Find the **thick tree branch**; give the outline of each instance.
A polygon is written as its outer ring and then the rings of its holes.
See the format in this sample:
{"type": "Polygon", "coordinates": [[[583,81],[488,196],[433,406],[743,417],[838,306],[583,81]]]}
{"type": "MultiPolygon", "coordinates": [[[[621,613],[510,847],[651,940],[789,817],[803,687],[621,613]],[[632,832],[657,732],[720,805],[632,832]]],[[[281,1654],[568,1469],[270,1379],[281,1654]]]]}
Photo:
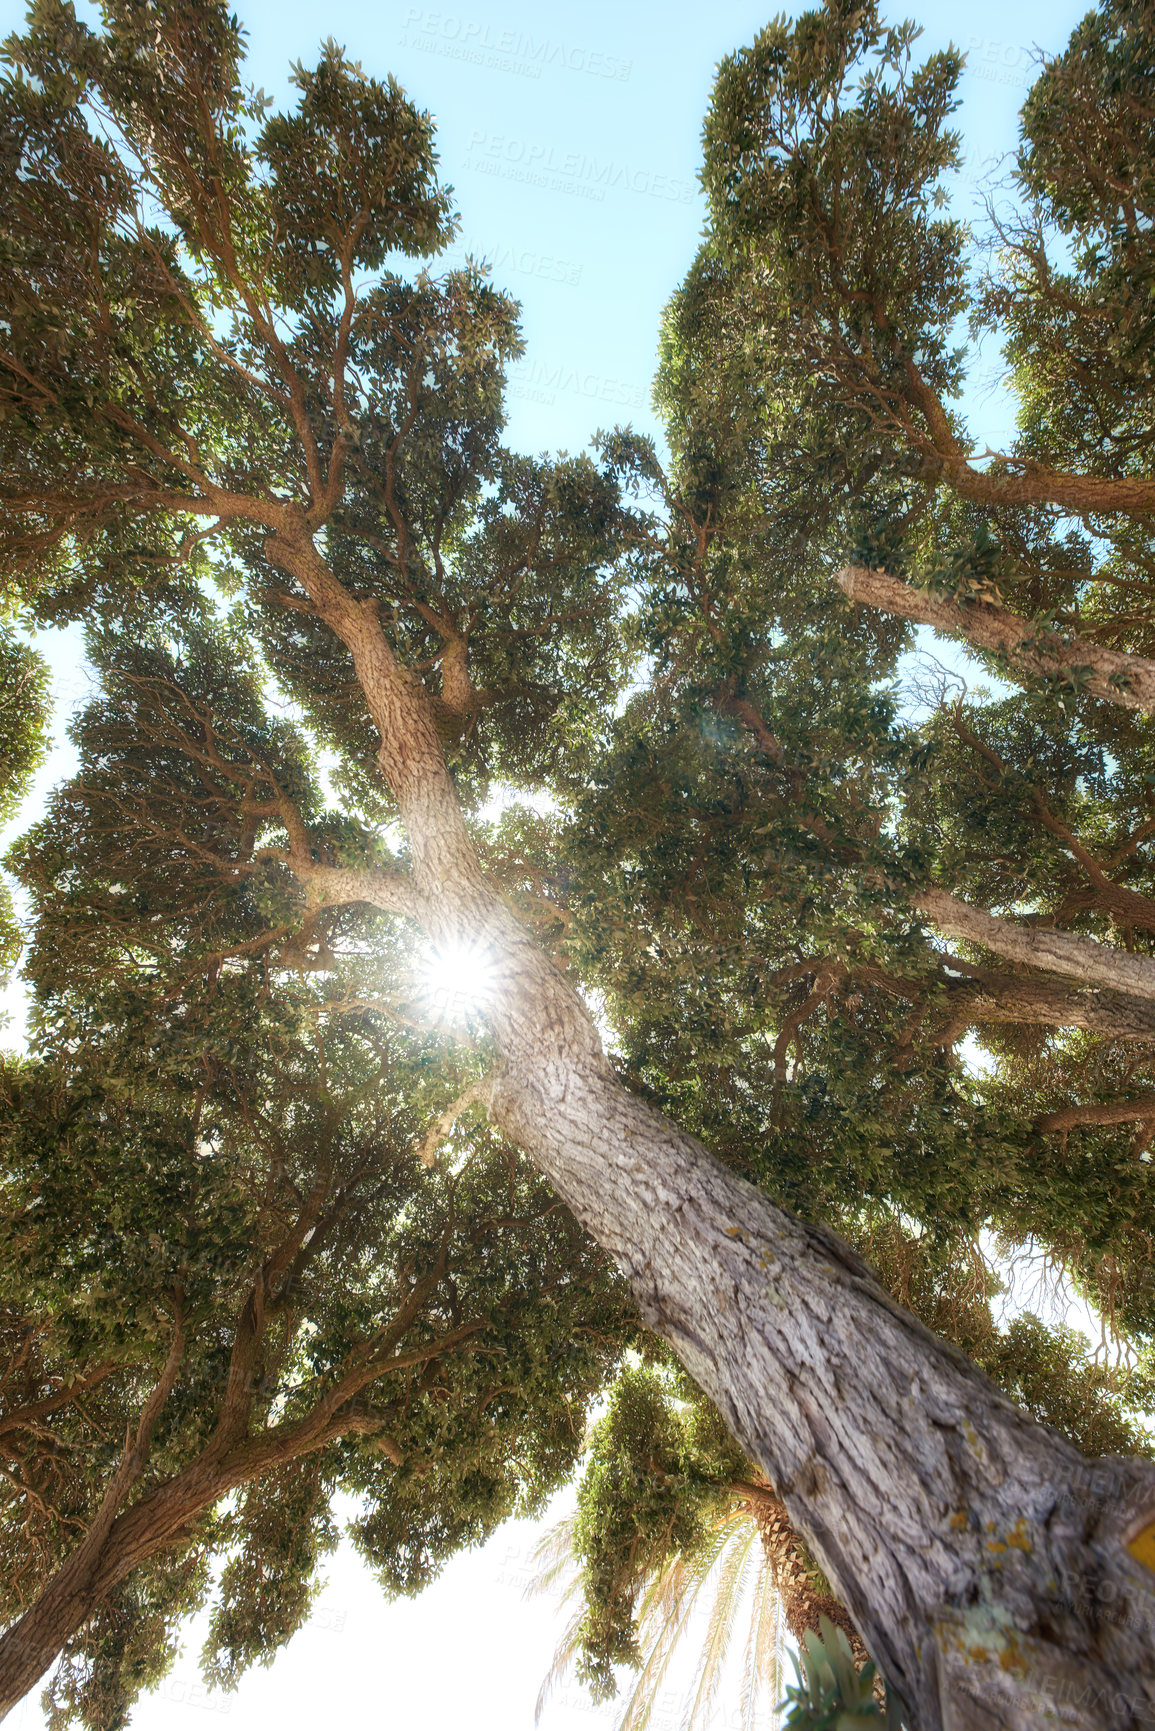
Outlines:
{"type": "Polygon", "coordinates": [[[1155,959],[1116,950],[1084,936],[1041,927],[1028,928],[971,906],[944,890],[933,886],[912,893],[912,905],[942,931],[954,939],[979,945],[1019,965],[1073,977],[1097,986],[1155,1000],[1155,959]]]}
{"type": "Polygon", "coordinates": [[[275,860],[286,865],[305,888],[310,908],[363,904],[394,914],[416,916],[419,911],[419,899],[409,878],[402,872],[362,868],[329,866],[303,857],[297,851],[270,848],[259,850],[253,860],[275,860]]]}
{"type": "Polygon", "coordinates": [[[1155,1119],[1155,1094],[1149,1093],[1130,1101],[1113,1101],[1064,1107],[1037,1120],[1036,1127],[1040,1132],[1066,1131],[1071,1128],[1087,1125],[1106,1126],[1123,1123],[1155,1119]]]}
{"type": "Polygon", "coordinates": [[[1070,633],[1047,632],[1001,608],[981,602],[963,604],[935,596],[888,574],[859,567],[846,567],[837,574],[836,581],[852,601],[901,616],[1002,656],[1015,672],[1042,678],[1067,680],[1094,695],[1129,708],[1155,713],[1155,661],[1116,652],[1070,633]]]}
{"type": "MultiPolygon", "coordinates": [[[[993,471],[974,468],[937,392],[927,382],[913,360],[908,357],[904,365],[910,398],[925,418],[930,437],[919,436],[896,402],[893,406],[895,421],[959,497],[992,507],[1055,504],[1078,515],[1120,512],[1141,517],[1155,511],[1155,481],[1147,476],[1102,477],[1056,469],[1030,458],[1011,458],[988,450],[984,456],[1000,466],[993,471]]],[[[876,323],[883,332],[891,327],[885,313],[877,303],[874,308],[876,323]]],[[[845,298],[857,299],[852,290],[845,298]]]]}
{"type": "Polygon", "coordinates": [[[1012,466],[992,472],[975,469],[970,463],[948,458],[942,461],[942,476],[961,498],[996,507],[1053,504],[1080,516],[1117,512],[1141,517],[1155,512],[1155,481],[1145,476],[1107,478],[1055,470],[1043,464],[1002,457],[1001,461],[1012,466]]]}

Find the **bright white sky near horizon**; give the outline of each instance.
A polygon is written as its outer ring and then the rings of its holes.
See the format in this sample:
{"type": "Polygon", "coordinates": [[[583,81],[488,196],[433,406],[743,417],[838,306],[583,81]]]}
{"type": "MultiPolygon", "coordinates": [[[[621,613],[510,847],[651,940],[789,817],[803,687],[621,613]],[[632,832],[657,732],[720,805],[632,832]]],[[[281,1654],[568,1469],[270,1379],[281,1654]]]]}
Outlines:
{"type": "MultiPolygon", "coordinates": [[[[704,215],[697,184],[701,127],[718,58],[747,42],[777,8],[777,0],[711,0],[706,4],[559,0],[536,6],[517,0],[463,0],[457,9],[338,0],[235,0],[249,33],[251,77],[281,103],[293,99],[286,75],[292,60],[314,60],[319,40],[331,34],[375,76],[391,73],[437,118],[442,176],[454,185],[463,222],[460,247],[492,260],[495,281],[521,299],[527,351],[510,378],[508,442],[525,450],[583,450],[596,430],[622,421],[658,435],[649,399],[661,310],[694,256],[704,215]],[[610,186],[595,178],[611,164],[610,186]]],[[[195,1628],[171,1676],[133,1715],[134,1731],[197,1731],[211,1714],[255,1731],[290,1731],[326,1724],[413,1731],[532,1731],[535,1698],[565,1618],[549,1601],[521,1599],[538,1525],[511,1522],[478,1551],[458,1557],[420,1600],[389,1605],[347,1544],[332,1558],[314,1619],[266,1669],[253,1670],[233,1696],[210,1696],[197,1677],[195,1628]]],[[[911,16],[923,26],[921,53],[954,43],[968,53],[958,125],[965,138],[966,165],[954,188],[957,214],[970,215],[978,175],[1015,144],[1018,109],[1031,78],[1032,48],[1059,49],[1088,0],[974,0],[965,8],[931,0],[894,0],[890,20],[911,16]]],[[[87,689],[75,631],[39,638],[56,674],[55,747],[19,822],[0,836],[1,847],[35,815],[47,790],[69,772],[73,758],[63,728],[87,689]]],[[[998,356],[990,355],[970,397],[973,433],[996,448],[1010,430],[1012,407],[992,383],[998,356]]],[[[593,1731],[614,1724],[613,1706],[595,1710],[572,1681],[555,1693],[542,1716],[542,1731],[593,1731]]],[[[35,1692],[7,1721],[17,1731],[42,1731],[35,1692]]],[[[737,1690],[724,1688],[713,1725],[720,1731],[737,1725],[737,1690]]],[[[675,1731],[680,1688],[662,1697],[653,1731],[675,1731]]],[[[0,1002],[14,1013],[4,1043],[19,1042],[23,1004],[18,990],[0,1002]]],[[[24,6],[0,0],[0,35],[21,26],[24,6]]]]}

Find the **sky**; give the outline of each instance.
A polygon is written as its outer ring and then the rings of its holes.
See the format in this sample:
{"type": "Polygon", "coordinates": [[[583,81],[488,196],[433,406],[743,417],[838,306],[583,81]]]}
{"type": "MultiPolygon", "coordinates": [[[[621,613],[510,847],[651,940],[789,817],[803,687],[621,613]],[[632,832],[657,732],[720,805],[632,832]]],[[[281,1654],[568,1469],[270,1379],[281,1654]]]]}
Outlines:
{"type": "MultiPolygon", "coordinates": [[[[508,442],[527,451],[582,451],[598,429],[624,422],[660,437],[649,399],[662,307],[695,256],[704,216],[697,184],[701,127],[718,59],[749,41],[773,10],[750,0],[623,0],[463,1],[458,10],[363,0],[234,0],[249,33],[251,78],[279,102],[291,100],[290,63],[314,60],[320,38],[331,35],[374,76],[393,73],[412,97],[437,117],[442,174],[455,188],[463,229],[449,263],[471,252],[492,262],[495,282],[521,299],[526,354],[511,372],[508,442]]],[[[332,1559],[314,1616],[268,1669],[255,1669],[231,1697],[209,1694],[197,1674],[195,1628],[169,1679],[134,1714],[134,1731],[206,1731],[214,1716],[256,1731],[290,1731],[323,1723],[384,1731],[532,1731],[537,1692],[565,1618],[549,1601],[522,1599],[541,1523],[504,1526],[485,1547],[457,1558],[420,1600],[389,1605],[347,1544],[332,1559]]],[[[968,57],[961,88],[965,162],[952,190],[958,215],[970,215],[981,175],[1015,144],[1018,110],[1033,75],[1034,49],[1058,50],[1086,7],[1071,0],[971,0],[966,6],[909,0],[888,15],[913,17],[923,28],[921,52],[956,44],[968,57]]],[[[73,759],[63,728],[88,689],[76,631],[38,638],[53,667],[56,747],[1,846],[36,814],[47,790],[68,773],[73,759]]],[[[1013,406],[994,384],[996,356],[977,375],[968,404],[978,438],[997,449],[1013,425],[1013,406]]],[[[597,1731],[614,1723],[613,1708],[594,1709],[572,1682],[555,1692],[541,1719],[542,1731],[597,1731]]],[[[737,1727],[737,1679],[724,1684],[711,1731],[737,1727]]],[[[676,1731],[679,1686],[661,1699],[652,1731],[676,1731]]],[[[13,1015],[4,1040],[20,1040],[24,1004],[18,985],[0,1003],[13,1015]]],[[[42,1731],[35,1695],[7,1721],[19,1731],[42,1731]]],[[[20,26],[24,7],[0,0],[0,34],[20,26]]]]}

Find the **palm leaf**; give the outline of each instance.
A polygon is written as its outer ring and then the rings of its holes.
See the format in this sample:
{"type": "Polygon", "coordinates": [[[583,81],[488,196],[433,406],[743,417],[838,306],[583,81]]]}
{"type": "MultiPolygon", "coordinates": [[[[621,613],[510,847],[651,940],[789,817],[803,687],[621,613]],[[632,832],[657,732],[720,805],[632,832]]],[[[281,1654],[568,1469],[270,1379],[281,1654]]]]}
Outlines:
{"type": "Polygon", "coordinates": [[[580,1582],[574,1551],[577,1522],[576,1512],[562,1518],[544,1532],[532,1552],[530,1560],[536,1571],[524,1591],[523,1597],[533,1597],[554,1589],[569,1575],[563,1590],[563,1599],[571,1597],[580,1582]]]}
{"type": "MultiPolygon", "coordinates": [[[[696,1610],[708,1602],[707,1622],[696,1678],[683,1705],[679,1731],[703,1731],[731,1650],[739,1611],[748,1603],[751,1616],[744,1643],[740,1731],[755,1731],[757,1709],[768,1696],[773,1702],[781,1691],[781,1607],[756,1525],[741,1506],[727,1509],[711,1525],[702,1544],[691,1553],[675,1555],[648,1581],[638,1605],[637,1625],[642,1664],[615,1731],[648,1731],[671,1665],[682,1644],[696,1610]]],[[[537,1569],[525,1596],[558,1590],[563,1604],[581,1590],[580,1566],[573,1551],[577,1516],[569,1516],[548,1530],[532,1553],[537,1569]]],[[[584,1606],[579,1605],[566,1627],[536,1702],[535,1722],[539,1721],[550,1693],[572,1669],[579,1653],[584,1606]]]]}
{"type": "Polygon", "coordinates": [[[698,1669],[698,1685],[692,1701],[682,1718],[682,1731],[692,1731],[700,1714],[705,1718],[717,1693],[732,1638],[735,1619],[747,1578],[752,1546],[758,1543],[757,1532],[751,1523],[746,1523],[748,1529],[744,1534],[739,1527],[731,1527],[733,1538],[716,1565],[718,1578],[698,1669]]]}
{"type": "Polygon", "coordinates": [[[767,1565],[757,1571],[754,1588],[754,1599],[744,1658],[740,1704],[739,1731],[755,1731],[757,1707],[767,1693],[775,1704],[783,1693],[782,1664],[782,1605],[775,1588],[772,1573],[767,1565]]]}

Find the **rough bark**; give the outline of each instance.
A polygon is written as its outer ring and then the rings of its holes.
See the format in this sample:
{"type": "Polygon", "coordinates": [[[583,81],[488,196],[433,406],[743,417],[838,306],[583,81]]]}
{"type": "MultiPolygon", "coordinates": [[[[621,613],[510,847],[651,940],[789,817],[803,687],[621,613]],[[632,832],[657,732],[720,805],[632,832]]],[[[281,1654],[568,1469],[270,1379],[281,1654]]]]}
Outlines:
{"type": "Polygon", "coordinates": [[[1115,1101],[1066,1106],[1037,1120],[1036,1127],[1041,1132],[1060,1132],[1080,1126],[1108,1126],[1137,1121],[1155,1121],[1155,1094],[1148,1093],[1130,1101],[1115,1101]]]}
{"type": "Polygon", "coordinates": [[[1150,1659],[1155,1576],[1127,1552],[1131,1529],[1155,1519],[1155,1470],[1142,1461],[1110,1463],[1102,1496],[1090,1495],[1087,1462],[1058,1437],[1034,1425],[965,1360],[894,1304],[853,1254],[825,1232],[795,1220],[720,1167],[703,1149],[592,1064],[510,1061],[493,1101],[496,1121],[526,1147],[630,1279],[646,1322],[673,1344],[690,1372],[719,1407],[738,1440],[770,1477],[883,1670],[923,1728],[1062,1724],[1124,1727],[1155,1712],[1155,1682],[1150,1659]],[[1078,1710],[1053,1719],[1069,1698],[1078,1710]]]}
{"type": "Polygon", "coordinates": [[[1155,1001],[1155,959],[1103,945],[1091,938],[1046,927],[1024,927],[975,907],[932,885],[913,894],[912,905],[949,937],[979,945],[1021,966],[1067,975],[1092,985],[1155,1001]]]}
{"type": "Polygon", "coordinates": [[[1141,893],[1103,877],[1088,888],[1080,888],[1067,893],[1055,911],[1055,918],[1060,921],[1089,912],[1109,915],[1118,925],[1135,927],[1148,931],[1155,931],[1155,900],[1141,893]]]}
{"type": "Polygon", "coordinates": [[[1004,656],[1011,670],[1040,678],[1071,680],[1093,695],[1130,708],[1155,714],[1155,662],[1142,657],[1120,653],[1070,633],[1046,632],[1002,608],[978,601],[961,604],[914,587],[889,574],[860,567],[843,568],[836,579],[851,600],[931,626],[944,635],[962,639],[978,648],[1004,656]]]}
{"type": "Polygon", "coordinates": [[[1079,1027],[1120,1040],[1155,1040],[1155,1005],[1149,1000],[1099,988],[1078,987],[1036,978],[1021,978],[977,970],[973,978],[948,988],[947,1009],[952,1025],[959,1029],[985,1023],[1017,1023],[1059,1027],[1079,1027]]]}
{"type": "Polygon", "coordinates": [[[145,1465],[157,1421],[175,1381],[184,1353],[183,1319],[179,1299],[176,1304],[173,1337],[163,1371],[142,1410],[135,1431],[131,1431],[89,1529],[32,1607],[0,1638],[0,1718],[6,1715],[38,1680],[67,1641],[88,1618],[99,1601],[101,1567],[122,1506],[145,1465]]]}
{"type": "Polygon", "coordinates": [[[943,995],[948,1027],[956,1038],[966,1027],[988,1023],[1019,1023],[1060,1027],[1080,1027],[1121,1040],[1155,1039],[1155,1002],[1120,992],[1059,982],[1042,976],[997,972],[954,956],[943,956],[935,975],[905,979],[873,967],[856,967],[846,977],[916,1005],[916,1016],[909,1025],[911,1038],[933,1006],[927,995],[934,989],[943,995]]]}
{"type": "Polygon", "coordinates": [[[800,1222],[721,1166],[703,1147],[619,1084],[584,1005],[557,969],[530,941],[484,876],[457,806],[424,691],[393,659],[374,612],[347,597],[309,544],[282,536],[268,544],[271,557],[304,585],[317,611],[346,642],[381,737],[380,765],[409,832],[418,918],[437,943],[468,942],[487,951],[494,983],[487,1016],[503,1064],[490,1090],[490,1117],[528,1154],[629,1279],[645,1322],[668,1341],[772,1483],[920,1731],[973,1731],[1077,1724],[1121,1731],[1155,1715],[1155,1676],[1151,1662],[1155,1575],[1128,1546],[1135,1532],[1155,1527],[1155,1466],[1116,1459],[1104,1467],[1101,1491],[1078,1451],[1015,1408],[971,1363],[898,1307],[855,1254],[825,1230],[800,1222]]]}

